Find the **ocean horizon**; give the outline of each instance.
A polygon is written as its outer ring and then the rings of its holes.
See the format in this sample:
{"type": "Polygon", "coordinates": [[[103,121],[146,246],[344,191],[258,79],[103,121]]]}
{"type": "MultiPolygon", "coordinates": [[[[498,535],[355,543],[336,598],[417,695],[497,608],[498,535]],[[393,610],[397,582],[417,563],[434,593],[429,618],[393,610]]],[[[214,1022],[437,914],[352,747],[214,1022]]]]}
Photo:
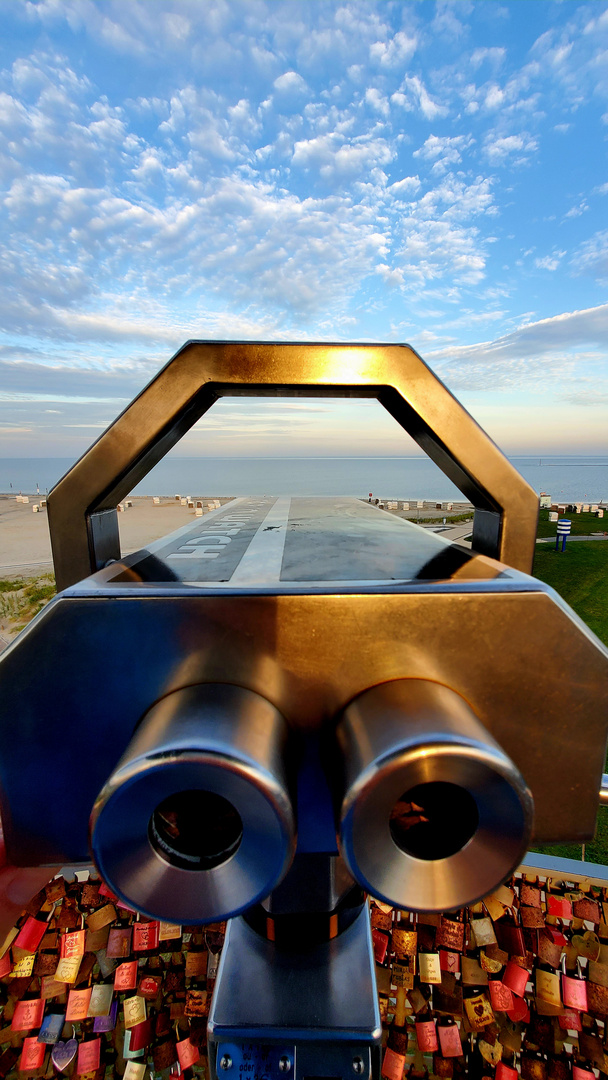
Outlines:
{"type": "MultiPolygon", "coordinates": [[[[367,497],[370,492],[382,499],[429,499],[462,501],[465,497],[429,458],[423,456],[347,457],[179,457],[169,454],[133,489],[132,494],[170,496],[177,494],[197,496],[312,495],[367,497]]],[[[535,491],[548,493],[556,501],[608,501],[608,455],[539,455],[510,456],[509,460],[535,491]]],[[[0,494],[46,494],[75,463],[70,458],[1,458],[0,463],[0,494]]]]}

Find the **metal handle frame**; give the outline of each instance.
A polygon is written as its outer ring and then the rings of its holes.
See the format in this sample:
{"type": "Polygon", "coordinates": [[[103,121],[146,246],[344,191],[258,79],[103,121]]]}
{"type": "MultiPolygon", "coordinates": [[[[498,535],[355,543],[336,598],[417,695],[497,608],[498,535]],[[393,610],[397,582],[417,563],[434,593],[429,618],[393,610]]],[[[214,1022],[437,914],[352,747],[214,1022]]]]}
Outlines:
{"type": "Polygon", "coordinates": [[[121,556],[116,506],[211,406],[222,396],[375,397],[471,502],[475,508],[472,549],[525,572],[531,572],[538,514],[538,497],[491,440],[409,345],[294,344],[193,341],[186,343],[50,492],[47,503],[57,587],[63,590],[121,556]]]}

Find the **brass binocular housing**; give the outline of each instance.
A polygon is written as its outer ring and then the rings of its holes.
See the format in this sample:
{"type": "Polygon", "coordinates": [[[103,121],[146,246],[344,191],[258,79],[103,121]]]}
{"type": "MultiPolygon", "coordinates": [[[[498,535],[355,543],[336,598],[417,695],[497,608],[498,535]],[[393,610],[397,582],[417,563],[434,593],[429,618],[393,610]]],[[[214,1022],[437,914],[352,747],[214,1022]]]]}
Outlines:
{"type": "Polygon", "coordinates": [[[59,594],[0,658],[0,805],[8,860],[19,866],[89,863],[91,855],[116,892],[137,909],[173,922],[214,922],[268,901],[301,854],[334,857],[361,888],[399,908],[448,911],[485,895],[512,872],[531,841],[588,840],[594,832],[608,729],[608,652],[550,588],[531,577],[539,499],[449,392],[408,346],[188,342],[57,485],[47,502],[59,594]],[[475,512],[469,549],[353,499],[242,497],[133,556],[121,557],[116,505],[222,395],[376,397],[470,500],[475,512]],[[57,793],[47,798],[39,781],[51,765],[57,793]]]}
{"type": "MultiPolygon", "coordinates": [[[[234,685],[204,684],[175,691],[148,710],[116,770],[96,800],[91,819],[91,849],[102,876],[124,901],[153,916],[180,923],[220,920],[238,914],[269,895],[286,875],[296,848],[295,792],[297,765],[287,723],[276,708],[258,694],[234,685]]],[[[334,826],[339,850],[356,882],[366,891],[399,908],[447,910],[488,893],[516,867],[526,851],[532,825],[533,799],[520,773],[458,694],[444,686],[421,679],[402,679],[369,688],[347,706],[338,720],[324,766],[336,813],[334,826]]]]}

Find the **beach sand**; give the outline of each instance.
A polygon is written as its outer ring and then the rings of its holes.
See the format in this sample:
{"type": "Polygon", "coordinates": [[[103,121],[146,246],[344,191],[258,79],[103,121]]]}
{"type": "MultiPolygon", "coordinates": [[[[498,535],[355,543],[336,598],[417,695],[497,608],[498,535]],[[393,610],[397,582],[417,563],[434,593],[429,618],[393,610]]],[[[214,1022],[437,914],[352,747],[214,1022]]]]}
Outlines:
{"type": "MultiPolygon", "coordinates": [[[[45,571],[52,571],[52,560],[50,540],[46,509],[34,514],[32,507],[38,500],[31,495],[29,504],[18,503],[15,498],[0,495],[0,578],[11,580],[18,577],[29,577],[45,571]]],[[[160,505],[154,505],[151,497],[132,497],[133,506],[118,514],[122,554],[128,554],[196,520],[195,512],[172,499],[162,499],[160,505]]],[[[202,497],[203,503],[216,496],[202,497]]],[[[220,498],[222,505],[231,500],[220,498]]]]}

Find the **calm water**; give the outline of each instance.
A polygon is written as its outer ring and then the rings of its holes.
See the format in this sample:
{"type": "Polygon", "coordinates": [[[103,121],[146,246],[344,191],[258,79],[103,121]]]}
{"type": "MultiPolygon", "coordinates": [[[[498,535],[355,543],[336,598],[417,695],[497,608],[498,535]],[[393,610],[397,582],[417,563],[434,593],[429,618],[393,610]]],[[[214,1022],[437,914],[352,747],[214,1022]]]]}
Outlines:
{"type": "MultiPolygon", "coordinates": [[[[169,454],[134,490],[135,495],[166,495],[183,494],[217,496],[260,495],[339,495],[366,497],[370,491],[379,498],[422,498],[442,500],[462,497],[460,493],[432,462],[425,457],[395,458],[180,458],[169,454]]],[[[608,500],[608,457],[528,457],[511,457],[512,463],[536,491],[543,491],[560,501],[582,500],[599,502],[608,500]]],[[[69,459],[55,458],[0,459],[0,492],[35,494],[38,486],[41,493],[51,488],[74,463],[69,459]]]]}

